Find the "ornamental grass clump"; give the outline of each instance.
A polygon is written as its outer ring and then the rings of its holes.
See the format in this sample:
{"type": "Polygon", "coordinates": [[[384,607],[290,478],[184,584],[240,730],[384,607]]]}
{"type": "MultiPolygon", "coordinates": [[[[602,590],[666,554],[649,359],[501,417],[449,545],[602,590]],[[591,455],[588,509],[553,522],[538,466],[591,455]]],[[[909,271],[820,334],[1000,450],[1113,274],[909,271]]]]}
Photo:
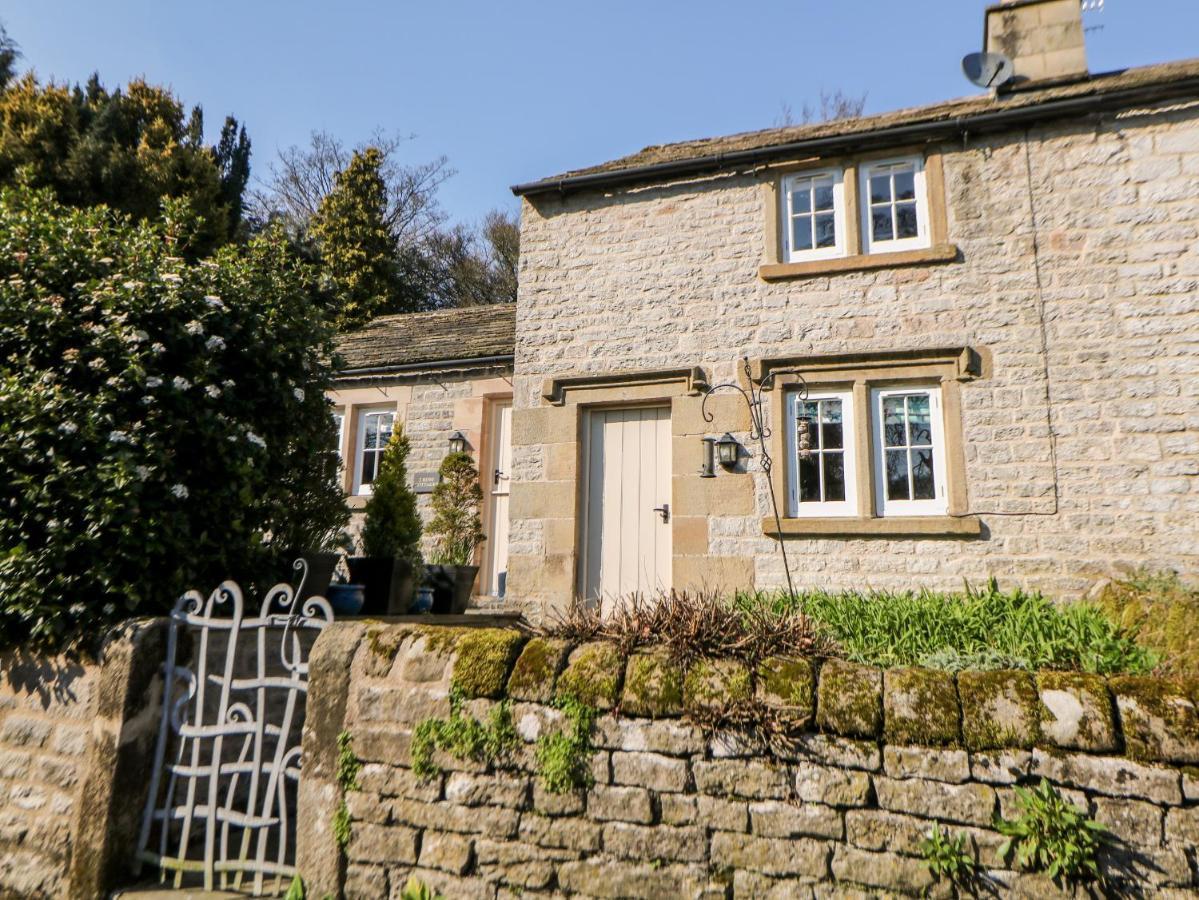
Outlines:
{"type": "Polygon", "coordinates": [[[1199,584],[1184,581],[1176,571],[1153,572],[1142,570],[1107,584],[1098,601],[1100,606],[1118,626],[1135,635],[1138,643],[1158,654],[1162,659],[1155,673],[1190,678],[1199,677],[1199,584]]]}
{"type": "Polygon", "coordinates": [[[1071,670],[1098,673],[1144,673],[1156,666],[1159,656],[1137,643],[1132,632],[1119,626],[1095,604],[1084,602],[1056,604],[1039,594],[1018,589],[1002,593],[993,579],[982,589],[967,588],[961,593],[857,591],[838,592],[810,591],[791,597],[784,594],[742,595],[738,602],[743,607],[803,611],[824,635],[836,642],[849,660],[886,668],[916,666],[954,670],[1011,668],[1071,670]]]}

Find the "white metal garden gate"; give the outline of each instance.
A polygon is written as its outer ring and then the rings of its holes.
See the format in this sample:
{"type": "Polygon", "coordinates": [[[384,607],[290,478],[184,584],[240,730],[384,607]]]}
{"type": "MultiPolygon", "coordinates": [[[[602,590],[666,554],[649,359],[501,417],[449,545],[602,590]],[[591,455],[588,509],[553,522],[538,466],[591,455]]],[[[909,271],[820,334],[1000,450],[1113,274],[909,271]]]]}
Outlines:
{"type": "Polygon", "coordinates": [[[307,653],[316,634],[333,620],[332,611],[324,597],[313,597],[296,604],[308,569],[297,561],[301,588],[282,583],[268,590],[256,617],[246,617],[242,589],[232,581],[223,582],[206,600],[197,590],[184,594],[172,610],[164,672],[163,706],[148,797],[139,838],[137,862],[158,865],[164,882],[172,874],[175,887],[184,886],[185,876],[202,877],[203,888],[278,892],[294,874],[294,806],[302,758],[299,737],[307,691],[308,670],[307,653]],[[191,638],[191,659],[180,645],[191,638]]]}

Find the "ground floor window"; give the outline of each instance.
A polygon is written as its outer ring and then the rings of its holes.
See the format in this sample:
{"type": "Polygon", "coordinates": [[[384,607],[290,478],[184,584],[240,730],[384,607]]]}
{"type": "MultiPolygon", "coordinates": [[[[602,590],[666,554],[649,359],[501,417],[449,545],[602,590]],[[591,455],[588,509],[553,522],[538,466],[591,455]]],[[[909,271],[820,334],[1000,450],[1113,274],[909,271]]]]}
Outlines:
{"type": "Polygon", "coordinates": [[[359,413],[357,466],[354,475],[353,489],[355,494],[369,494],[384,450],[390,440],[395,420],[395,412],[390,410],[364,410],[359,413]]]}

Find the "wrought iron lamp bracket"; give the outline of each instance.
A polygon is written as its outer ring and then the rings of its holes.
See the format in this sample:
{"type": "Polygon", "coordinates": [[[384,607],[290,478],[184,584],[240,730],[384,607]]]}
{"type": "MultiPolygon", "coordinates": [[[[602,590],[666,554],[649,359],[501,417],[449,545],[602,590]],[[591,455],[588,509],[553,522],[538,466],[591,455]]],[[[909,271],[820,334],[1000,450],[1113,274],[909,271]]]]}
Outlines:
{"type": "Polygon", "coordinates": [[[764,394],[775,390],[779,376],[789,376],[795,379],[795,389],[801,403],[808,397],[807,384],[801,372],[795,369],[772,370],[755,382],[748,357],[742,357],[742,368],[745,378],[745,386],[732,381],[706,387],[701,405],[701,414],[705,423],[714,423],[715,417],[706,404],[711,396],[722,391],[733,391],[741,395],[747,405],[750,419],[749,439],[758,444],[761,468],[765,474],[778,536],[779,551],[783,562],[789,593],[794,596],[794,588],[782,532],[781,519],[772,476],[773,461],[767,446],[767,440],[773,435],[766,416],[764,394]]]}

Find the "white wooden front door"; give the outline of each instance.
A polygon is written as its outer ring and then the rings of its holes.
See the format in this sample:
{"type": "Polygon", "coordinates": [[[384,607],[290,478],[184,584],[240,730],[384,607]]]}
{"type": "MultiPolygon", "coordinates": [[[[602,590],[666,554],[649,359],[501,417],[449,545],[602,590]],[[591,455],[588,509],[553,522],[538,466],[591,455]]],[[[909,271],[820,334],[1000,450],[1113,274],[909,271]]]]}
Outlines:
{"type": "Polygon", "coordinates": [[[487,539],[485,546],[487,563],[485,569],[486,593],[498,597],[505,596],[508,564],[510,472],[512,455],[511,442],[512,407],[510,402],[495,403],[491,408],[489,444],[490,450],[490,487],[487,539]]]}
{"type": "Polygon", "coordinates": [[[589,413],[586,462],[586,502],[584,526],[584,559],[580,568],[582,593],[586,599],[600,599],[605,605],[630,594],[654,595],[671,587],[671,435],[669,407],[640,407],[620,409],[596,409],[589,413]]]}

